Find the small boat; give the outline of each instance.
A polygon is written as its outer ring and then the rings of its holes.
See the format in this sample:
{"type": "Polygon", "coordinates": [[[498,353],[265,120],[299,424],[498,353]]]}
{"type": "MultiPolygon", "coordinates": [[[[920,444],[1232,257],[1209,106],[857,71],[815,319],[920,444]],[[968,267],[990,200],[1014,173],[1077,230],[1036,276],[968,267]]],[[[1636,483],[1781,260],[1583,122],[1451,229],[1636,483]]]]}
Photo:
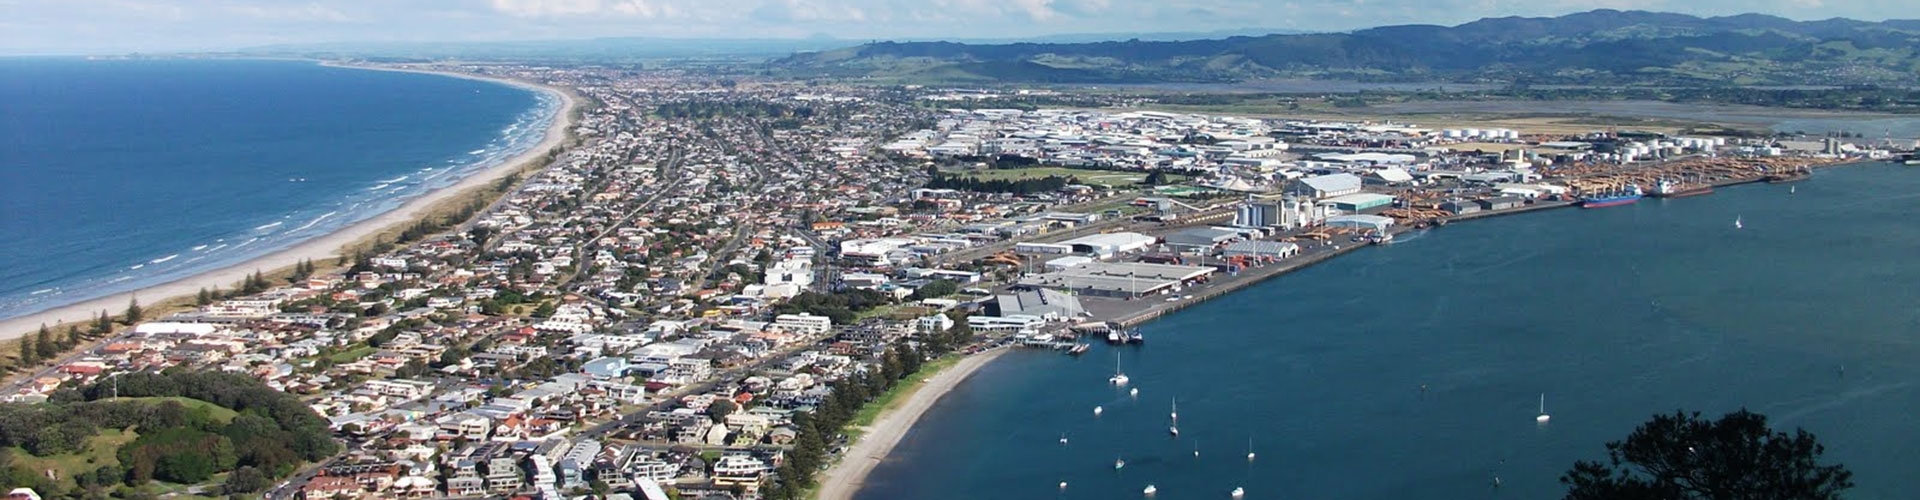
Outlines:
{"type": "Polygon", "coordinates": [[[1061,481],[1058,486],[1059,489],[1063,490],[1067,488],[1068,483],[1065,481],[1061,481]]]}
{"type": "Polygon", "coordinates": [[[1732,226],[1737,229],[1742,229],[1744,226],[1741,217],[1737,216],[1732,226]]]}
{"type": "Polygon", "coordinates": [[[1196,459],[1200,457],[1200,451],[1198,450],[1197,441],[1196,441],[1194,445],[1193,455],[1196,459]]]}
{"type": "Polygon", "coordinates": [[[1246,455],[1247,460],[1250,462],[1254,461],[1256,457],[1256,453],[1253,451],[1252,441],[1252,437],[1250,435],[1248,442],[1248,452],[1246,455]]]}
{"type": "Polygon", "coordinates": [[[1108,331],[1107,340],[1110,344],[1122,344],[1125,340],[1123,334],[1117,330],[1108,331]]]}
{"type": "Polygon", "coordinates": [[[1129,382],[1129,378],[1120,369],[1120,360],[1119,355],[1116,351],[1116,373],[1109,379],[1112,384],[1118,386],[1124,386],[1129,382]]]}
{"type": "Polygon", "coordinates": [[[1243,488],[1237,487],[1232,490],[1230,494],[1231,498],[1238,500],[1243,498],[1245,493],[1243,488]]]}
{"type": "Polygon", "coordinates": [[[1058,440],[1059,444],[1066,445],[1070,442],[1066,435],[1063,432],[1058,440]]]}
{"type": "Polygon", "coordinates": [[[1156,495],[1158,489],[1153,485],[1149,484],[1143,489],[1143,493],[1148,496],[1156,495]]]}
{"type": "Polygon", "coordinates": [[[1789,194],[1793,194],[1797,192],[1797,185],[1790,185],[1789,194]]]}
{"type": "Polygon", "coordinates": [[[1144,336],[1137,331],[1131,331],[1126,334],[1125,339],[1125,343],[1130,344],[1144,344],[1144,336]]]}
{"type": "Polygon", "coordinates": [[[1125,467],[1126,463],[1123,459],[1116,458],[1114,465],[1114,470],[1119,470],[1125,467]]]}
{"type": "Polygon", "coordinates": [[[1070,348],[1067,353],[1076,356],[1086,353],[1090,350],[1090,344],[1081,343],[1077,343],[1074,347],[1070,348]]]}
{"type": "Polygon", "coordinates": [[[1177,425],[1170,425],[1168,428],[1171,437],[1177,438],[1180,432],[1177,425]]]}
{"type": "Polygon", "coordinates": [[[1097,405],[1093,410],[1094,416],[1099,417],[1103,412],[1103,407],[1097,405]]]}
{"type": "Polygon", "coordinates": [[[1543,425],[1549,422],[1550,417],[1544,410],[1544,393],[1540,394],[1539,413],[1536,418],[1536,422],[1543,425]]]}
{"type": "Polygon", "coordinates": [[[1172,406],[1170,413],[1170,420],[1177,424],[1178,420],[1177,403],[1177,398],[1173,398],[1171,406],[1172,406]]]}
{"type": "Polygon", "coordinates": [[[1137,398],[1139,392],[1137,387],[1135,388],[1130,389],[1129,394],[1130,397],[1137,398]]]}

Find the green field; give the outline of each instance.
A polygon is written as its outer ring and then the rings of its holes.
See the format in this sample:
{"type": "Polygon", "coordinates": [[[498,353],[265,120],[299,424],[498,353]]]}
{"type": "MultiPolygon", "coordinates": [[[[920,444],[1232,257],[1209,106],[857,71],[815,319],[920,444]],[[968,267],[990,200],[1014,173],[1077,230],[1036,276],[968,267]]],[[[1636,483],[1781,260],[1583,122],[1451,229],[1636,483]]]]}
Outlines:
{"type": "Polygon", "coordinates": [[[329,356],[330,360],[336,363],[349,363],[361,359],[378,351],[378,349],[370,346],[363,346],[365,345],[353,349],[336,353],[329,356]]]}
{"type": "Polygon", "coordinates": [[[132,441],[138,437],[137,433],[114,429],[109,429],[87,439],[86,448],[82,452],[44,457],[37,457],[18,447],[7,448],[7,452],[13,463],[32,470],[49,471],[56,471],[57,482],[70,489],[75,485],[72,476],[77,473],[90,472],[103,466],[119,464],[116,454],[122,445],[132,441]]]}
{"type": "Polygon", "coordinates": [[[210,418],[223,424],[230,423],[237,414],[235,410],[219,406],[209,402],[185,397],[142,397],[140,398],[120,398],[119,401],[141,401],[153,404],[170,401],[179,403],[193,410],[205,410],[210,418]]]}
{"type": "MultiPolygon", "coordinates": [[[[1032,168],[971,170],[960,172],[960,174],[983,180],[1013,180],[1054,176],[1071,177],[1076,178],[1083,184],[1106,187],[1126,187],[1138,185],[1148,174],[1144,172],[1130,172],[1072,169],[1060,167],[1036,167],[1032,168]]],[[[1186,176],[1174,174],[1167,174],[1168,183],[1178,183],[1187,180],[1186,176]]]]}

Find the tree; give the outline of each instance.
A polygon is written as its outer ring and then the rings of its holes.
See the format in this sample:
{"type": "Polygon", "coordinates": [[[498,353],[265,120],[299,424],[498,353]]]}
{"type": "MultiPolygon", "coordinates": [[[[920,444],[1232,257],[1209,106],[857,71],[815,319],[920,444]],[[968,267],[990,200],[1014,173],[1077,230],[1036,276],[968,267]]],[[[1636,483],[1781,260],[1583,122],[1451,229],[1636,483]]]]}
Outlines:
{"type": "Polygon", "coordinates": [[[36,357],[40,359],[52,359],[59,354],[60,348],[56,340],[53,339],[51,331],[43,324],[35,336],[35,345],[36,357]]]}
{"type": "Polygon", "coordinates": [[[717,399],[709,406],[707,410],[712,421],[717,422],[724,422],[725,418],[732,413],[737,410],[737,406],[732,400],[724,399],[717,399]]]}
{"type": "Polygon", "coordinates": [[[227,494],[236,496],[240,494],[250,493],[264,490],[269,484],[270,480],[267,475],[258,469],[249,466],[236,469],[225,481],[223,488],[227,494]]]}
{"type": "Polygon", "coordinates": [[[213,300],[211,292],[205,288],[201,288],[196,295],[196,304],[200,306],[206,306],[212,304],[213,300]]]}
{"type": "Polygon", "coordinates": [[[103,309],[100,313],[92,329],[94,334],[107,334],[112,332],[113,325],[111,317],[103,309]]]}
{"type": "Polygon", "coordinates": [[[1770,430],[1765,416],[1742,409],[1712,421],[1702,418],[1698,412],[1658,415],[1638,428],[1623,441],[1608,442],[1608,463],[1579,461],[1560,481],[1569,487],[1566,500],[1638,499],[1681,500],[1763,499],[1828,500],[1840,498],[1840,492],[1852,487],[1851,472],[1841,465],[1823,465],[1818,462],[1825,449],[1812,434],[1798,428],[1791,434],[1770,430]]]}
{"type": "Polygon", "coordinates": [[[85,339],[77,325],[69,325],[69,326],[66,332],[66,344],[70,347],[80,345],[85,339]]]}
{"type": "Polygon", "coordinates": [[[142,320],[142,310],[136,298],[130,299],[129,305],[124,315],[126,323],[130,325],[137,323],[142,320]]]}
{"type": "Polygon", "coordinates": [[[943,297],[958,292],[958,285],[952,281],[943,279],[936,279],[925,284],[920,287],[915,289],[909,299],[914,300],[918,300],[943,297]]]}
{"type": "Polygon", "coordinates": [[[33,343],[32,337],[23,337],[20,340],[20,358],[22,366],[35,364],[38,360],[37,356],[38,352],[33,343]]]}

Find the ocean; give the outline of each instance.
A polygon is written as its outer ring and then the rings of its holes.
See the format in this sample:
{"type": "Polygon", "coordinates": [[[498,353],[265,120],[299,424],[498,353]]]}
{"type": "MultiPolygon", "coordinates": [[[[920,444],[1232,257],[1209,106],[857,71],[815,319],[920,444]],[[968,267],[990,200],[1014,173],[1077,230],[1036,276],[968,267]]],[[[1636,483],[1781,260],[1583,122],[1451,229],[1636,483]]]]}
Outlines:
{"type": "Polygon", "coordinates": [[[178,279],[264,255],[400,206],[403,202],[500,163],[539,143],[560,100],[555,96],[497,83],[434,75],[335,68],[308,62],[256,60],[94,60],[17,58],[0,61],[0,235],[0,318],[12,317],[178,279]]]}
{"type": "Polygon", "coordinates": [[[1911,463],[1920,456],[1920,435],[1910,428],[1920,397],[1920,264],[1913,257],[1920,231],[1920,169],[1870,163],[1825,171],[1796,186],[1757,184],[1721,189],[1717,194],[1593,210],[1566,209],[1466,222],[1415,234],[1278,278],[1142,325],[1149,342],[1140,348],[1098,348],[1078,359],[1050,351],[1016,351],[987,366],[942,399],[873,473],[859,500],[1062,499],[1141,498],[1144,486],[1156,485],[1159,499],[1225,499],[1236,486],[1249,498],[1427,499],[1558,498],[1565,492],[1557,480],[1577,459],[1605,460],[1605,442],[1621,439],[1654,414],[1696,410],[1712,417],[1743,407],[1768,415],[1778,429],[1804,428],[1818,436],[1832,460],[1856,472],[1853,499],[1910,498],[1920,485],[1911,463]],[[1108,384],[1117,357],[1140,397],[1108,384]],[[1178,399],[1180,439],[1165,431],[1174,397],[1178,399]],[[1534,422],[1543,393],[1550,424],[1534,422]]]}

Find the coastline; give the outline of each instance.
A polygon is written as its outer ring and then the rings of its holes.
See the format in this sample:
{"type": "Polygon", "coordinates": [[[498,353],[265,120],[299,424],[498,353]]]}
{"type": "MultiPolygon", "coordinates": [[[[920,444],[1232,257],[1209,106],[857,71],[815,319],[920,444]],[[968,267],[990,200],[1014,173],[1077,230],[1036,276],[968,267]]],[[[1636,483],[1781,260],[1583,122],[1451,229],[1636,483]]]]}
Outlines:
{"type": "Polygon", "coordinates": [[[1009,348],[998,348],[967,357],[930,378],[905,401],[895,408],[882,410],[880,415],[848,449],[838,462],[820,477],[820,488],[815,496],[816,500],[850,500],[861,488],[866,477],[879,462],[883,460],[936,402],[977,371],[1006,353],[1009,348]]]}
{"type": "MultiPolygon", "coordinates": [[[[850,500],[864,485],[864,479],[941,396],[1004,351],[997,349],[964,360],[959,364],[937,375],[900,407],[883,411],[879,419],[848,450],[836,464],[822,475],[815,500],[850,500]]],[[[1140,302],[1113,302],[1128,306],[1125,311],[1109,315],[1096,314],[1096,319],[1111,321],[1130,328],[1207,301],[1371,246],[1366,243],[1316,249],[1274,265],[1255,268],[1194,290],[1190,299],[1173,302],[1154,301],[1143,307],[1136,307],[1140,302]]],[[[1531,212],[1578,207],[1575,202],[1543,202],[1510,209],[1479,212],[1445,218],[1454,222],[1517,215],[1531,212]]],[[[1722,180],[1711,184],[1718,189],[1740,185],[1765,183],[1761,177],[1722,180]]],[[[1811,166],[1815,170],[1839,168],[1868,161],[1837,163],[1811,166]]],[[[1394,234],[1402,234],[1416,230],[1395,226],[1394,234]]]]}
{"type": "Polygon", "coordinates": [[[493,82],[552,95],[560,99],[541,142],[500,164],[472,174],[449,186],[424,193],[394,209],[271,253],[173,281],[57,307],[0,321],[0,340],[9,340],[33,333],[43,324],[50,327],[66,323],[85,323],[102,311],[118,316],[134,298],[147,308],[165,302],[194,296],[201,289],[230,289],[256,271],[271,271],[291,267],[304,260],[318,261],[337,257],[347,248],[379,234],[407,226],[427,215],[440,203],[484,187],[540,161],[549,152],[563,145],[569,137],[578,100],[567,90],[520,80],[426,70],[321,63],[326,66],[365,70],[411,72],[493,82]]]}

